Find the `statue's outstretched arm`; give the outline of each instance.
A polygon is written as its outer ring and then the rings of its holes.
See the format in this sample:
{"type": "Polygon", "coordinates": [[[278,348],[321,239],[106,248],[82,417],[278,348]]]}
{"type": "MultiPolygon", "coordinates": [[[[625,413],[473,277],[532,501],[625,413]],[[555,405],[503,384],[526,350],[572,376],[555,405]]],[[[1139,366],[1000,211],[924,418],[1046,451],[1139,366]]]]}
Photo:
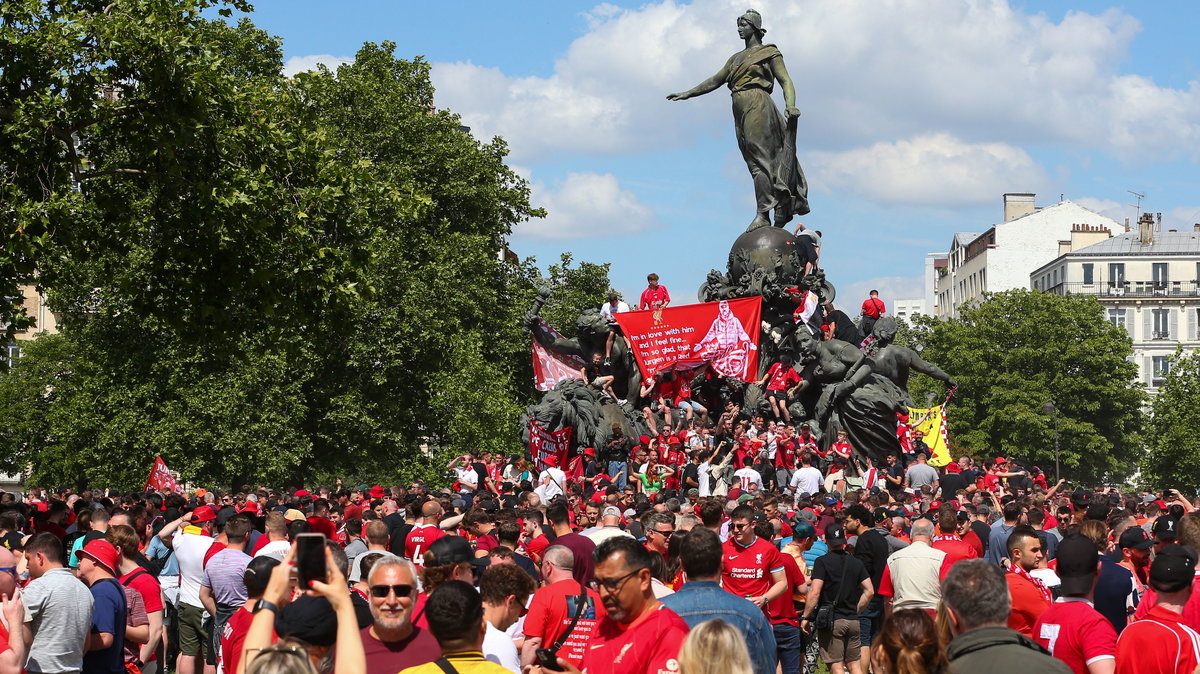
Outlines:
{"type": "Polygon", "coordinates": [[[674,101],[681,101],[709,93],[717,89],[727,81],[729,72],[728,63],[715,74],[689,90],[668,95],[666,99],[674,101]]]}
{"type": "Polygon", "coordinates": [[[782,54],[773,58],[769,63],[775,78],[781,85],[785,106],[785,112],[788,118],[799,117],[801,113],[796,106],[796,97],[794,84],[786,68],[782,54]]]}
{"type": "Polygon", "coordinates": [[[910,368],[920,373],[924,374],[953,386],[954,382],[950,376],[938,367],[926,361],[914,352],[911,357],[910,362],[910,368]]]}

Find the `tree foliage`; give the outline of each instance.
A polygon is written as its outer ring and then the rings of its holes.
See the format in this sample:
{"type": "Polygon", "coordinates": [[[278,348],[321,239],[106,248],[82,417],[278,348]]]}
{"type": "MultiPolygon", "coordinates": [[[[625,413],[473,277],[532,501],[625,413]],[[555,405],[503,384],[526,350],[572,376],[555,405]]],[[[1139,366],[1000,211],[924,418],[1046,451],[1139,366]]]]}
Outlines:
{"type": "MultiPolygon", "coordinates": [[[[235,25],[200,17],[209,2],[131,0],[109,4],[6,2],[0,58],[0,155],[5,202],[20,205],[8,212],[10,242],[0,263],[0,284],[18,280],[35,268],[54,308],[64,312],[63,333],[33,341],[17,366],[0,379],[0,408],[10,422],[0,433],[0,470],[31,470],[35,484],[99,484],[139,488],[156,453],[188,479],[285,484],[329,474],[364,481],[436,477],[450,452],[516,450],[515,418],[531,398],[528,340],[519,322],[543,277],[532,261],[513,263],[498,254],[516,222],[542,213],[529,205],[529,186],[505,165],[506,146],[499,138],[483,144],[466,133],[454,113],[435,109],[427,62],[396,58],[394,44],[365,44],[352,65],[283,78],[280,43],[245,20],[235,25]],[[44,51],[13,67],[13,59],[43,42],[44,51]],[[119,98],[103,95],[116,82],[119,98]]],[[[607,267],[564,258],[548,279],[562,286],[552,311],[599,305],[608,286],[607,267]]]]}
{"type": "Polygon", "coordinates": [[[1194,352],[1186,356],[1180,350],[1172,360],[1166,379],[1153,400],[1146,432],[1147,457],[1143,463],[1143,481],[1150,489],[1175,488],[1183,487],[1194,491],[1200,484],[1200,436],[1197,432],[1200,427],[1200,353],[1194,352]]]}
{"type": "Polygon", "coordinates": [[[1056,405],[1063,475],[1072,479],[1124,478],[1139,454],[1141,415],[1145,394],[1135,380],[1137,367],[1130,361],[1131,341],[1123,330],[1107,322],[1096,299],[1059,296],[1038,291],[1014,290],[989,295],[983,303],[963,308],[959,319],[941,320],[923,317],[917,322],[922,329],[923,357],[941,367],[956,380],[959,389],[950,406],[949,425],[952,444],[967,452],[988,457],[1000,455],[1022,457],[1050,472],[1054,464],[1055,415],[1042,411],[1048,401],[1056,405]]]}

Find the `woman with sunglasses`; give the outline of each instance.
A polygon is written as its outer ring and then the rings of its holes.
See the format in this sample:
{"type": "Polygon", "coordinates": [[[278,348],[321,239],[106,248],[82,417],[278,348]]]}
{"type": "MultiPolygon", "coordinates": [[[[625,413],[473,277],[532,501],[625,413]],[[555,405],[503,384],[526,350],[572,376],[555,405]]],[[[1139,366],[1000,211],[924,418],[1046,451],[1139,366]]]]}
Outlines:
{"type": "Polygon", "coordinates": [[[669,476],[674,474],[674,469],[668,466],[655,463],[652,461],[646,465],[646,471],[636,473],[635,477],[643,493],[651,497],[664,487],[665,479],[669,476]]]}

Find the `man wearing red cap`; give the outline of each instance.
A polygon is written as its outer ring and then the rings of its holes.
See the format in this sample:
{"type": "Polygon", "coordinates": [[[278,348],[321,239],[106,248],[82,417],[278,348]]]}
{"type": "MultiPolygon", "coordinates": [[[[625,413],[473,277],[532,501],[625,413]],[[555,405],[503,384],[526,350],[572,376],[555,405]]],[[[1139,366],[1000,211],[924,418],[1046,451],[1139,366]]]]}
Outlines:
{"type": "Polygon", "coordinates": [[[85,646],[82,673],[117,674],[125,671],[124,660],[124,646],[127,605],[124,589],[115,579],[121,553],[107,540],[97,539],[88,543],[76,553],[79,564],[80,579],[89,585],[93,599],[92,628],[85,646]]]}
{"type": "Polygon", "coordinates": [[[209,642],[209,636],[204,626],[204,609],[199,595],[204,573],[204,562],[210,547],[214,544],[213,533],[216,515],[212,507],[205,505],[164,526],[159,537],[167,536],[186,523],[182,534],[174,537],[172,544],[179,564],[180,584],[178,603],[178,640],[180,652],[176,671],[180,674],[195,674],[203,665],[203,657],[209,642]]]}

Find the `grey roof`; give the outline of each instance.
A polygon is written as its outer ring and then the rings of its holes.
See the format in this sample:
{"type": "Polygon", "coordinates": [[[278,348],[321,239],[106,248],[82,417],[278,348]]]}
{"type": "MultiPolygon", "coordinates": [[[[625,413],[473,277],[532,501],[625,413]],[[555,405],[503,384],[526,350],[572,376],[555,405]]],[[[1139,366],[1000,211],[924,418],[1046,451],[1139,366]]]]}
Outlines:
{"type": "Polygon", "coordinates": [[[1152,243],[1145,245],[1140,245],[1138,232],[1134,230],[1085,247],[1067,254],[1067,256],[1153,255],[1200,255],[1200,232],[1188,231],[1182,232],[1154,231],[1152,243]]]}
{"type": "Polygon", "coordinates": [[[981,235],[981,232],[956,232],[954,236],[954,241],[959,243],[959,245],[965,245],[973,241],[981,235]]]}

